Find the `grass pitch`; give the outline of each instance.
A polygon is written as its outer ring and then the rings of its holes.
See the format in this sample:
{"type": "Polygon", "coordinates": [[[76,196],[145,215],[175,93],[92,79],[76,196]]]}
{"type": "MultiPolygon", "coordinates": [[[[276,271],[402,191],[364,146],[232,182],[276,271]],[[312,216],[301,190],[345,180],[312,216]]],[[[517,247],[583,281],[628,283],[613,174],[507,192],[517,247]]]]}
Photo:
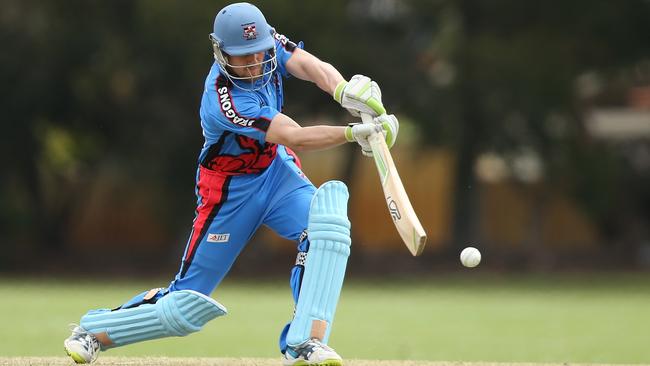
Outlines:
{"type": "MultiPolygon", "coordinates": [[[[281,364],[278,359],[244,358],[174,358],[152,357],[144,358],[107,357],[97,361],[92,365],[101,366],[170,366],[277,366],[281,364]]],[[[345,360],[345,366],[570,366],[566,363],[558,364],[512,363],[488,363],[444,362],[412,361],[386,360],[345,360]]],[[[0,358],[0,365],[15,366],[67,366],[72,364],[69,359],[58,357],[22,357],[18,358],[0,358]]],[[[583,366],[609,366],[605,364],[584,364],[583,366]]]]}
{"type": "MultiPolygon", "coordinates": [[[[474,362],[478,365],[489,365],[481,362],[591,363],[632,364],[650,363],[650,278],[647,274],[627,275],[594,275],[515,278],[483,275],[475,271],[469,275],[419,278],[385,281],[348,281],[344,287],[330,343],[348,361],[346,365],[453,365],[440,362],[416,362],[411,360],[474,362]],[[405,361],[363,361],[376,359],[405,361]]],[[[261,283],[246,281],[226,281],[212,296],[229,308],[229,315],[208,323],[202,331],[187,337],[162,339],[111,350],[100,356],[98,365],[280,365],[276,343],[279,331],[291,316],[292,306],[287,281],[267,280],[261,283]],[[180,357],[169,360],[162,358],[140,358],[145,356],[180,357]]],[[[0,354],[0,364],[32,365],[62,365],[71,363],[63,357],[62,340],[70,334],[66,324],[77,321],[87,309],[117,306],[136,293],[154,286],[165,285],[164,280],[144,283],[94,281],[81,283],[59,280],[29,280],[0,278],[1,301],[0,354]]]]}

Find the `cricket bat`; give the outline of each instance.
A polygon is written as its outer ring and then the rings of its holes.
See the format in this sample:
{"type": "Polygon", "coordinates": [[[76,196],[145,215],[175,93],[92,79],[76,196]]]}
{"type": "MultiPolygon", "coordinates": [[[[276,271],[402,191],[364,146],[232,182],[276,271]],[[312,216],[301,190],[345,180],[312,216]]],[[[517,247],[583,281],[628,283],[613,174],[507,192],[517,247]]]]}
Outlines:
{"type": "MultiPolygon", "coordinates": [[[[391,217],[402,240],[413,256],[417,256],[421,254],[425,246],[427,237],[411,204],[403,185],[384,137],[382,133],[373,133],[368,139],[371,147],[373,156],[379,175],[386,203],[391,217]]],[[[373,119],[370,115],[362,113],[361,115],[363,123],[373,123],[373,119]]]]}

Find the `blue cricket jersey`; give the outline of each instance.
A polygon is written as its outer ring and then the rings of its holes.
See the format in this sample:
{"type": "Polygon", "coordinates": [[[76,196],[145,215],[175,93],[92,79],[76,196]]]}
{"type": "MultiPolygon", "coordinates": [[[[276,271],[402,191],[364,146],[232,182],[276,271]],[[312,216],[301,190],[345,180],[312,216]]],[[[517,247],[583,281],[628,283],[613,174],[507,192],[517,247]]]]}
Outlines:
{"type": "MultiPolygon", "coordinates": [[[[201,123],[205,142],[199,157],[199,164],[204,167],[228,175],[238,175],[262,172],[272,163],[278,153],[278,145],[266,142],[265,137],[272,120],[283,108],[283,79],[291,76],[286,69],[286,64],[296,47],[303,48],[302,41],[297,45],[276,32],[275,36],[277,62],[278,66],[267,85],[256,91],[247,91],[239,88],[232,82],[239,83],[246,87],[250,87],[250,82],[246,81],[230,80],[221,73],[218,63],[213,64],[205,82],[200,111],[201,123]]],[[[258,80],[254,83],[262,84],[262,80],[258,80]]]]}

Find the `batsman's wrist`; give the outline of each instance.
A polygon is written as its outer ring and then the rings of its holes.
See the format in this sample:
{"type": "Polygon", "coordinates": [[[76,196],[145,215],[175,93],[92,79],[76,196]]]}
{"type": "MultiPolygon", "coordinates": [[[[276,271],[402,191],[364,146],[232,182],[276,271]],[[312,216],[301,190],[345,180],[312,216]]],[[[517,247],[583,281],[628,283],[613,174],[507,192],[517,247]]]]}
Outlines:
{"type": "Polygon", "coordinates": [[[345,137],[348,143],[349,142],[355,142],[354,136],[353,135],[352,128],[353,124],[351,124],[347,126],[344,131],[345,137]]]}
{"type": "Polygon", "coordinates": [[[339,103],[343,102],[342,101],[342,94],[344,89],[348,82],[344,80],[341,80],[337,85],[333,94],[333,98],[339,103]]]}

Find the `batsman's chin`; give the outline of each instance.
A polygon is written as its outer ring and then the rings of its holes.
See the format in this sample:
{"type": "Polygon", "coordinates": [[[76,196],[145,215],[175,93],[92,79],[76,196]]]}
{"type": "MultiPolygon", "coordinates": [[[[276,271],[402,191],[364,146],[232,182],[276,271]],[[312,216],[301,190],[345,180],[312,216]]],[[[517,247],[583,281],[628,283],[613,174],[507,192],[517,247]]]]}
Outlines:
{"type": "Polygon", "coordinates": [[[262,78],[263,74],[261,67],[256,69],[250,70],[248,70],[247,74],[242,77],[246,77],[249,80],[254,82],[255,81],[259,80],[262,78]]]}
{"type": "Polygon", "coordinates": [[[258,76],[248,76],[242,77],[241,83],[249,84],[252,87],[256,85],[259,82],[263,80],[262,75],[258,76]]]}

